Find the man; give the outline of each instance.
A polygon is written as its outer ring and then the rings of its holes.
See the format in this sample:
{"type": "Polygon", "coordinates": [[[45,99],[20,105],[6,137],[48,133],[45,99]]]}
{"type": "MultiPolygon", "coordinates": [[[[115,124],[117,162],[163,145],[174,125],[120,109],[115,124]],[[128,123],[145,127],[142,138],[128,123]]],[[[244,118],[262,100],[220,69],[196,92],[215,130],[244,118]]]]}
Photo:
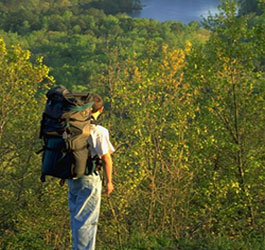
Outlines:
{"type": "MultiPolygon", "coordinates": [[[[72,250],[91,250],[95,249],[97,226],[100,211],[101,193],[101,189],[102,185],[100,176],[98,172],[94,171],[77,179],[68,180],[69,190],[69,201],[70,219],[72,234],[73,246],[72,250]]],[[[109,133],[107,129],[99,125],[91,124],[91,135],[89,141],[88,141],[92,158],[97,155],[102,160],[104,172],[106,180],[106,193],[109,195],[114,189],[112,181],[112,161],[111,154],[115,151],[109,139],[109,133]]],[[[102,98],[96,94],[92,94],[94,104],[92,108],[92,119],[96,120],[103,111],[104,107],[102,98]]]]}

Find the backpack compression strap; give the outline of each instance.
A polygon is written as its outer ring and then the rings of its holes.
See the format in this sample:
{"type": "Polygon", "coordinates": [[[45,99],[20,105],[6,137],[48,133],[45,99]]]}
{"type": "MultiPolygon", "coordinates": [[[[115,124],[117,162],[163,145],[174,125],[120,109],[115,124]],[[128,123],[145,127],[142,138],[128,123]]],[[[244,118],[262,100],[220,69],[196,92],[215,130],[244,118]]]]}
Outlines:
{"type": "Polygon", "coordinates": [[[74,106],[69,109],[72,111],[82,111],[92,107],[94,103],[93,101],[89,103],[81,106],[74,106]]]}

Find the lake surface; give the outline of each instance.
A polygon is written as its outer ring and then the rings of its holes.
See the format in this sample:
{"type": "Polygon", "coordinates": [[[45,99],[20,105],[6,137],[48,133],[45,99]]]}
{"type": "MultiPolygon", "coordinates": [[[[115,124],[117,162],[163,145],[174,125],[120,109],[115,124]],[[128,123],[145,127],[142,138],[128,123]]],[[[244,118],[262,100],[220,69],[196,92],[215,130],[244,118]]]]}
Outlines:
{"type": "Polygon", "coordinates": [[[204,17],[208,16],[210,10],[212,15],[218,12],[217,6],[219,5],[219,0],[142,0],[141,3],[144,6],[142,10],[133,13],[129,16],[135,17],[156,19],[162,22],[164,21],[171,20],[180,21],[186,24],[192,21],[202,21],[202,16],[204,17]]]}

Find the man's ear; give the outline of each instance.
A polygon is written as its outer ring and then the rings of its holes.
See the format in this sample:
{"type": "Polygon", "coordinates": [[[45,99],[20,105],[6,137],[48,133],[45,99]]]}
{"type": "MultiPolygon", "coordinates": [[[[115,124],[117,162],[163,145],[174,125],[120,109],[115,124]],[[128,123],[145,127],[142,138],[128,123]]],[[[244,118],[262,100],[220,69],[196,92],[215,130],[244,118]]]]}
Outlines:
{"type": "Polygon", "coordinates": [[[104,109],[104,106],[103,106],[99,109],[99,113],[102,113],[104,109]]]}

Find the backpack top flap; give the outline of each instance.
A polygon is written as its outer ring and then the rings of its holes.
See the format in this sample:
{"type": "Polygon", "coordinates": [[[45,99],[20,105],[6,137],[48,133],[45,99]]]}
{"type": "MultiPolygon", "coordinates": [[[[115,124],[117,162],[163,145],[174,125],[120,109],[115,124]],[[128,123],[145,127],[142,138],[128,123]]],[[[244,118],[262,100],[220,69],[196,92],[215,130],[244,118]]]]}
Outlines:
{"type": "Polygon", "coordinates": [[[63,87],[58,86],[49,90],[46,95],[48,99],[46,105],[44,113],[49,117],[53,119],[75,119],[79,120],[84,121],[88,119],[91,111],[91,109],[94,103],[91,99],[90,94],[70,92],[63,87]]]}
{"type": "Polygon", "coordinates": [[[62,116],[62,119],[68,119],[74,121],[81,121],[79,122],[89,121],[91,116],[92,107],[94,103],[91,99],[91,97],[89,93],[88,94],[82,93],[77,93],[71,92],[69,93],[68,93],[64,96],[67,103],[67,105],[65,105],[65,112],[62,116]]]}
{"type": "Polygon", "coordinates": [[[46,103],[44,114],[53,119],[61,119],[62,115],[65,111],[65,106],[67,106],[67,102],[65,97],[69,92],[68,90],[60,86],[52,88],[47,92],[47,94],[46,95],[48,99],[46,103]]]}
{"type": "Polygon", "coordinates": [[[90,94],[70,92],[63,87],[57,86],[49,90],[46,95],[48,99],[46,103],[45,109],[42,120],[41,124],[40,139],[44,135],[61,136],[64,131],[66,127],[71,126],[74,133],[74,128],[76,128],[78,132],[75,132],[78,134],[83,133],[83,127],[86,127],[86,123],[90,123],[92,107],[94,103],[92,99],[90,94]]]}

